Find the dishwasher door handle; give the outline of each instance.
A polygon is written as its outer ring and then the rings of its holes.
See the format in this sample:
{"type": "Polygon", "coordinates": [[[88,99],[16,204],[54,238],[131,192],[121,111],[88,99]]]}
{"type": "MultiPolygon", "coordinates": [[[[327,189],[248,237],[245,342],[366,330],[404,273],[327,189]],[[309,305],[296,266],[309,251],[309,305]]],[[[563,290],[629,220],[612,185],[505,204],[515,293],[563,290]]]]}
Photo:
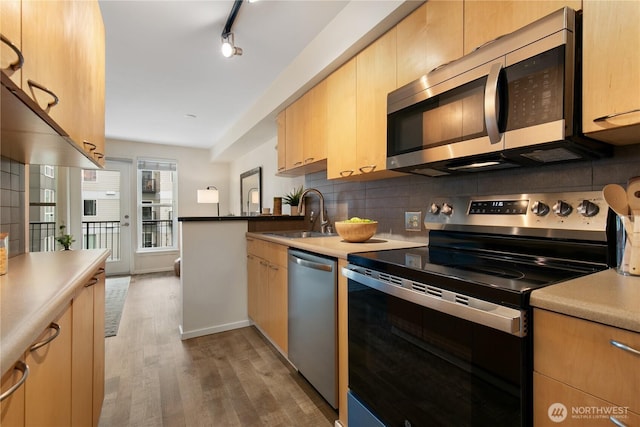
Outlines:
{"type": "Polygon", "coordinates": [[[329,264],[325,264],[303,259],[289,253],[289,260],[301,266],[318,270],[330,272],[333,271],[333,266],[329,264]]]}

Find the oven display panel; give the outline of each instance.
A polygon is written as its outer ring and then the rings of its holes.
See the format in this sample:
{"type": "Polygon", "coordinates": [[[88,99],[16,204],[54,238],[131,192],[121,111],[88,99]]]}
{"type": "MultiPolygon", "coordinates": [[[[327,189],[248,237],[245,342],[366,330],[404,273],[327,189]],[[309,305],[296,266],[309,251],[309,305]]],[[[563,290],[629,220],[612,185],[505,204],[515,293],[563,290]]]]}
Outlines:
{"type": "Polygon", "coordinates": [[[529,204],[529,200],[493,200],[489,201],[471,201],[469,208],[468,214],[472,215],[477,214],[482,215],[486,214],[497,215],[526,215],[529,204]]]}

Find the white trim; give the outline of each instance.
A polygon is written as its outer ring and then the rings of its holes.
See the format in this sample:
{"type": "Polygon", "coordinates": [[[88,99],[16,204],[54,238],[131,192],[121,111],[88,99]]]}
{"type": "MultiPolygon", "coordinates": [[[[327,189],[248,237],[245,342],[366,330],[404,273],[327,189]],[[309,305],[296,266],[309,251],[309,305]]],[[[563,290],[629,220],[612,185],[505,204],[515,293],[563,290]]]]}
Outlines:
{"type": "Polygon", "coordinates": [[[241,321],[208,327],[186,332],[183,329],[182,325],[179,325],[179,329],[181,340],[184,340],[202,336],[207,335],[223,332],[231,330],[238,329],[250,326],[250,321],[248,320],[241,321]]]}

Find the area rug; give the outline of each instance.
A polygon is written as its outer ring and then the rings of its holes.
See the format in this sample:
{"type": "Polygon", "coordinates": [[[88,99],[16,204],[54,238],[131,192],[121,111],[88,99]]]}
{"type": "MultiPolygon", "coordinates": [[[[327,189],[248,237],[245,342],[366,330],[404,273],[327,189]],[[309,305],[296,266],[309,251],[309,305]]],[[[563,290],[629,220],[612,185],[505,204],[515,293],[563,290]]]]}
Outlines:
{"type": "Polygon", "coordinates": [[[118,329],[131,277],[129,275],[124,277],[110,277],[106,278],[105,287],[105,338],[108,337],[116,336],[118,329]]]}

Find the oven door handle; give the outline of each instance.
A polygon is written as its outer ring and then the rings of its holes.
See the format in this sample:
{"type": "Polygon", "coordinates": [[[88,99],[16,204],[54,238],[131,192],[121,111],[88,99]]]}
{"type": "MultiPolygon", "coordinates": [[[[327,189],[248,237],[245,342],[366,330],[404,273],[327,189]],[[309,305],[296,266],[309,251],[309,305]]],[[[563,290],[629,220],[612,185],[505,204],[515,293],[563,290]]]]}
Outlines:
{"type": "Polygon", "coordinates": [[[413,281],[401,279],[402,285],[389,283],[356,270],[364,270],[350,264],[342,269],[342,274],[349,279],[358,283],[404,300],[412,302],[427,308],[431,309],[460,318],[513,335],[521,337],[526,336],[527,332],[525,311],[515,309],[459,294],[429,285],[430,293],[424,293],[408,288],[413,281]]]}

